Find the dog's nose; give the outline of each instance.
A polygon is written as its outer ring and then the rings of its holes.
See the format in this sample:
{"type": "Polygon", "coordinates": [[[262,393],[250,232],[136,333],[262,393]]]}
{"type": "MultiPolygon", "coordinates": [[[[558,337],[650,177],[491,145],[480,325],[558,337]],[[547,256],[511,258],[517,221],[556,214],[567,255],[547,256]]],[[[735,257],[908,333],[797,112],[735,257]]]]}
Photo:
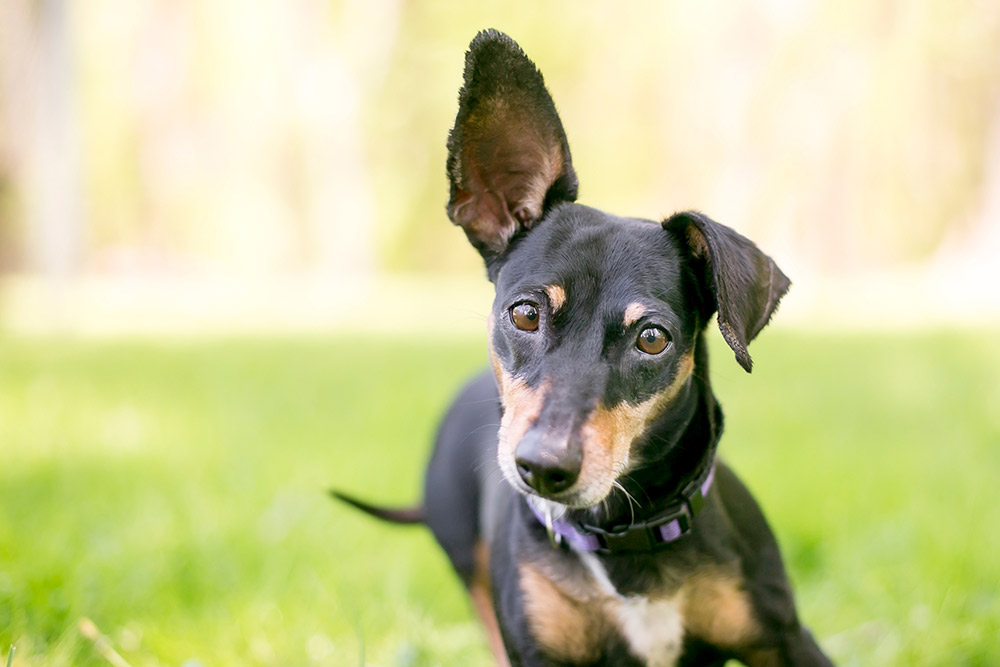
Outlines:
{"type": "Polygon", "coordinates": [[[577,479],[580,472],[580,461],[574,457],[566,458],[557,457],[543,450],[532,450],[518,454],[515,460],[518,473],[523,481],[542,495],[554,495],[572,486],[577,479]]]}

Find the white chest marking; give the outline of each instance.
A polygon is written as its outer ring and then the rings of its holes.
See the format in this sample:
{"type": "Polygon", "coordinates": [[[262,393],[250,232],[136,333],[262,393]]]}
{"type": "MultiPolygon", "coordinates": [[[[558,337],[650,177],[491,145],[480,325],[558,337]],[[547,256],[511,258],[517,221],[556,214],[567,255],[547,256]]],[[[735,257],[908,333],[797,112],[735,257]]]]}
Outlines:
{"type": "Polygon", "coordinates": [[[675,600],[660,600],[652,601],[643,597],[626,597],[616,612],[620,630],[629,643],[631,650],[636,656],[646,660],[648,667],[670,667],[675,665],[681,653],[684,630],[681,615],[675,600]]]}
{"type": "Polygon", "coordinates": [[[626,640],[633,654],[646,662],[649,667],[672,667],[681,655],[684,632],[683,618],[680,612],[679,600],[674,598],[653,600],[639,596],[622,596],[615,588],[598,558],[594,554],[578,552],[580,559],[589,570],[601,592],[615,599],[613,607],[617,629],[626,640]]]}

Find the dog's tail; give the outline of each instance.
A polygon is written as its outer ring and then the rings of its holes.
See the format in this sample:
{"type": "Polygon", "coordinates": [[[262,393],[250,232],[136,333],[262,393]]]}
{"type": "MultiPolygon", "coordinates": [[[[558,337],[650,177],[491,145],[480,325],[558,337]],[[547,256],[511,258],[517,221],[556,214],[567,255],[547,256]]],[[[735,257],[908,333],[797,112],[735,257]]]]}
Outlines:
{"type": "Polygon", "coordinates": [[[406,508],[389,508],[374,506],[332,489],[329,494],[334,498],[354,507],[370,515],[387,522],[406,525],[426,523],[424,510],[422,506],[406,508]]]}

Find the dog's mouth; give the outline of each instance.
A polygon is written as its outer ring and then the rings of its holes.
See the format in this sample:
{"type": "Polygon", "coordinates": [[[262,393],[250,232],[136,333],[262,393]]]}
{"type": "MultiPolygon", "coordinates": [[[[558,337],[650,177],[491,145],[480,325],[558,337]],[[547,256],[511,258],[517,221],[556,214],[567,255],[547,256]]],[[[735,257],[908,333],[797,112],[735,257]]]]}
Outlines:
{"type": "Polygon", "coordinates": [[[575,490],[554,494],[544,494],[539,492],[520,481],[513,482],[514,488],[527,497],[542,499],[572,509],[586,509],[597,505],[609,495],[611,487],[604,493],[595,493],[584,490],[575,490]]]}
{"type": "Polygon", "coordinates": [[[520,493],[529,498],[535,498],[559,505],[568,509],[588,509],[599,504],[610,495],[613,486],[608,486],[607,490],[603,492],[599,491],[595,492],[589,489],[574,490],[553,494],[543,494],[520,481],[507,478],[508,482],[520,493]]]}

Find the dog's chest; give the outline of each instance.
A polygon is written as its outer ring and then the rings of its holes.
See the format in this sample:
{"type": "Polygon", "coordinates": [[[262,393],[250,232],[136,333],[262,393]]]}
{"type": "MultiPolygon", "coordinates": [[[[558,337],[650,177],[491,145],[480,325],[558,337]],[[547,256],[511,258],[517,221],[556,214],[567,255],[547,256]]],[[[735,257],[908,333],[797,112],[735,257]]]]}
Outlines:
{"type": "Polygon", "coordinates": [[[654,599],[643,596],[623,596],[618,593],[598,559],[590,554],[580,554],[581,560],[591,574],[599,590],[606,596],[605,609],[618,634],[623,638],[634,656],[645,661],[649,667],[669,667],[675,665],[683,649],[684,627],[680,594],[671,597],[654,599]]]}
{"type": "Polygon", "coordinates": [[[618,621],[618,630],[635,656],[645,660],[650,667],[669,667],[675,664],[681,652],[684,631],[681,613],[675,600],[660,600],[652,601],[646,598],[624,598],[614,611],[618,621]]]}
{"type": "Polygon", "coordinates": [[[624,649],[633,658],[650,667],[668,667],[675,665],[682,653],[686,628],[686,594],[678,588],[672,592],[660,591],[655,596],[623,595],[616,589],[597,556],[583,553],[576,567],[547,568],[539,565],[523,564],[520,569],[520,583],[524,610],[531,634],[545,654],[558,661],[573,664],[586,664],[612,660],[624,649]]]}

